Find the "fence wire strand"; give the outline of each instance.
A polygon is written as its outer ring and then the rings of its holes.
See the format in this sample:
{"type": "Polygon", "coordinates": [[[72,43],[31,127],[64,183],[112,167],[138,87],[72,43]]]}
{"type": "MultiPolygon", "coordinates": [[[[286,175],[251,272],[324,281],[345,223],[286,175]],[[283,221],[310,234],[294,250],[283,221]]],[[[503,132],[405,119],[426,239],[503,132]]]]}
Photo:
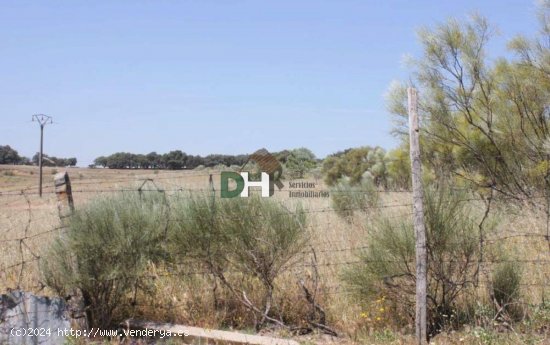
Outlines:
{"type": "MultiPolygon", "coordinates": [[[[17,284],[8,288],[23,288],[23,278],[30,265],[38,265],[41,259],[40,253],[28,242],[35,240],[45,243],[68,229],[58,222],[49,226],[44,222],[58,216],[52,212],[55,202],[47,197],[56,195],[52,185],[44,185],[44,198],[36,200],[37,192],[27,188],[0,190],[0,250],[7,251],[16,248],[18,260],[0,264],[0,281],[10,272],[18,274],[17,284]],[[13,235],[19,229],[19,236],[13,235]],[[6,223],[18,223],[6,226],[6,223]]],[[[98,180],[76,181],[73,185],[73,194],[99,195],[108,193],[161,192],[167,197],[191,197],[196,193],[212,193],[212,188],[198,188],[190,189],[173,181],[190,177],[203,176],[207,177],[212,174],[200,172],[196,174],[161,176],[137,175],[129,179],[114,179],[106,181],[98,180]],[[137,183],[143,182],[139,188],[126,187],[122,188],[103,188],[108,183],[137,183]],[[146,181],[152,181],[156,189],[142,189],[146,181]],[[169,185],[167,189],[157,187],[169,185]],[[88,185],[96,188],[85,189],[88,185]]],[[[321,255],[324,261],[312,263],[305,258],[312,253],[309,249],[301,252],[303,262],[290,265],[286,269],[291,272],[299,272],[318,267],[339,268],[370,263],[361,254],[369,250],[369,246],[340,238],[328,239],[312,238],[310,244],[315,250],[316,255],[321,255]],[[347,260],[335,260],[333,254],[344,253],[347,260]]],[[[396,218],[412,216],[412,202],[392,202],[367,207],[343,209],[349,211],[395,210],[397,214],[387,216],[396,218]]],[[[530,231],[516,231],[512,233],[504,233],[497,237],[487,238],[484,245],[490,245],[520,238],[537,240],[546,238],[547,234],[530,231]]],[[[540,258],[497,259],[485,257],[481,264],[496,264],[506,262],[515,262],[546,267],[550,264],[550,259],[540,258]]],[[[183,270],[176,272],[166,270],[149,278],[195,275],[211,275],[209,270],[183,270]]],[[[349,294],[355,292],[348,287],[339,285],[330,287],[325,286],[318,292],[322,295],[349,294]]],[[[317,207],[287,212],[303,212],[309,214],[333,214],[338,211],[332,207],[317,207]]],[[[332,229],[336,226],[331,220],[316,219],[305,228],[313,230],[323,228],[332,229]]],[[[526,287],[549,287],[550,281],[535,281],[521,284],[526,287]]],[[[407,190],[377,191],[381,194],[388,195],[394,193],[411,193],[407,190]]],[[[485,201],[479,197],[465,197],[459,202],[468,202],[485,201]]],[[[184,217],[170,217],[169,222],[187,221],[184,217]]],[[[534,196],[528,199],[544,199],[546,196],[534,196]]],[[[356,193],[371,193],[366,190],[357,190],[356,193]]],[[[39,282],[35,287],[43,288],[43,284],[39,282]]],[[[329,194],[338,192],[330,189],[329,194]]],[[[384,262],[398,262],[392,259],[384,262]]],[[[490,284],[489,280],[480,283],[490,284]]],[[[352,228],[355,224],[347,224],[352,228]]]]}

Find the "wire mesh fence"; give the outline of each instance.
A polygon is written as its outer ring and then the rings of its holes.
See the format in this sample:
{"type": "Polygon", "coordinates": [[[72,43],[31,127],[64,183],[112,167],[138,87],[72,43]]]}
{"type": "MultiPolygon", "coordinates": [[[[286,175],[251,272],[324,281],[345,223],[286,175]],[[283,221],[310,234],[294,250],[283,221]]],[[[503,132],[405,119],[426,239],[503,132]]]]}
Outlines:
{"type": "MultiPolygon", "coordinates": [[[[40,264],[44,252],[53,239],[62,235],[67,229],[59,220],[54,183],[45,183],[41,199],[35,187],[11,188],[0,190],[0,281],[1,290],[17,289],[39,291],[45,288],[40,271],[40,264]]],[[[327,295],[352,294],[353,290],[342,284],[338,278],[339,272],[354,265],[370,264],[360,255],[370,247],[366,240],[369,229],[366,219],[359,217],[351,223],[340,219],[329,198],[289,198],[288,190],[275,190],[274,199],[284,204],[301,203],[309,219],[307,227],[312,234],[307,250],[302,251],[299,257],[284,268],[289,272],[300,275],[311,269],[318,270],[324,283],[318,293],[327,295]]],[[[165,172],[160,176],[154,173],[142,173],[132,176],[120,177],[114,174],[108,178],[79,179],[73,176],[72,189],[77,209],[84,206],[86,202],[98,196],[125,193],[159,193],[168,199],[191,197],[198,194],[205,194],[219,199],[219,191],[210,183],[212,177],[217,178],[217,172],[198,171],[194,172],[165,172]]],[[[504,259],[487,256],[477,263],[485,268],[508,260],[523,264],[532,274],[520,284],[532,293],[537,290],[536,295],[543,296],[550,285],[550,253],[545,246],[548,241],[545,214],[534,212],[528,216],[520,214],[517,218],[529,218],[531,225],[505,226],[501,230],[487,235],[481,244],[487,248],[496,244],[521,242],[522,248],[530,249],[524,253],[517,253],[513,259],[504,259]]],[[[412,217],[412,201],[408,190],[384,190],[378,191],[380,202],[376,205],[350,209],[350,211],[365,211],[372,215],[383,212],[389,217],[412,217]]],[[[201,269],[181,262],[181,269],[156,272],[156,276],[210,275],[211,271],[201,269]]],[[[485,198],[465,194],[460,201],[484,207],[485,198]]],[[[166,220],[170,222],[183,222],[187,220],[175,215],[166,220]]],[[[544,196],[536,196],[529,199],[536,202],[546,202],[544,196]]],[[[490,284],[487,275],[479,284],[490,284]]],[[[354,190],[353,193],[370,193],[371,191],[354,190]]],[[[317,191],[324,185],[317,181],[317,191]]],[[[329,194],[338,193],[334,190],[327,190],[329,194]]]]}

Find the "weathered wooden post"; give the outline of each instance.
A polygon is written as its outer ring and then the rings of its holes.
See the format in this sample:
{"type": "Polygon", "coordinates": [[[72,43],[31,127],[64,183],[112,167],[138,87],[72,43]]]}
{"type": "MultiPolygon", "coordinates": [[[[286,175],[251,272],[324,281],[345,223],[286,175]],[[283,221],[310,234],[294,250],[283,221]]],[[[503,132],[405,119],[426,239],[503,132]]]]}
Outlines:
{"type": "Polygon", "coordinates": [[[415,323],[417,342],[420,345],[427,344],[427,257],[426,232],[424,220],[423,203],[423,194],[419,137],[419,123],[417,109],[417,91],[413,88],[408,88],[408,103],[409,121],[410,149],[411,169],[413,193],[413,209],[414,225],[416,244],[416,316],[415,323]]]}
{"type": "Polygon", "coordinates": [[[57,197],[57,202],[58,212],[61,223],[63,227],[67,226],[67,219],[74,211],[74,205],[71,187],[70,179],[68,173],[65,171],[57,174],[54,177],[55,192],[57,197]]]}

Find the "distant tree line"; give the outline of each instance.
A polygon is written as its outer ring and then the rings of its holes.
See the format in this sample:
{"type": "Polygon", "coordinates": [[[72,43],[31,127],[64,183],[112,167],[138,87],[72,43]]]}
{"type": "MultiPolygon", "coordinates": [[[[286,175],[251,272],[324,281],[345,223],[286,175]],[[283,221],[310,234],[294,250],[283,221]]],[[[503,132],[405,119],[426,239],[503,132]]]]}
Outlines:
{"type": "Polygon", "coordinates": [[[200,166],[209,167],[213,167],[219,165],[231,166],[232,165],[242,165],[246,163],[248,159],[248,155],[233,155],[211,154],[204,157],[197,155],[189,155],[179,150],[175,150],[164,154],[160,154],[153,152],[146,154],[136,154],[124,152],[119,152],[106,156],[102,156],[95,158],[93,166],[115,169],[169,169],[173,170],[182,169],[193,169],[200,166]]]}
{"type": "MultiPolygon", "coordinates": [[[[14,149],[8,145],[4,146],[0,145],[0,164],[27,165],[38,165],[39,159],[39,153],[36,153],[30,160],[28,157],[20,156],[18,152],[14,149]]],[[[61,158],[50,156],[43,154],[43,166],[75,166],[77,163],[77,159],[73,157],[74,158],[61,158]]]]}
{"type": "MultiPolygon", "coordinates": [[[[97,157],[94,161],[91,167],[99,167],[115,169],[167,169],[171,170],[184,169],[193,169],[201,166],[206,167],[225,166],[229,167],[233,165],[242,166],[248,162],[249,154],[232,155],[216,154],[210,154],[206,156],[195,155],[191,155],[179,150],[175,150],[164,154],[153,152],[146,154],[137,154],[125,152],[119,152],[106,156],[97,157]]],[[[278,151],[280,152],[271,152],[286,168],[295,177],[302,177],[305,173],[313,168],[317,165],[318,161],[313,153],[309,150],[305,148],[298,148],[298,149],[278,151]]]]}
{"type": "MultiPolygon", "coordinates": [[[[324,159],[318,159],[311,150],[303,147],[294,149],[271,152],[284,167],[284,178],[303,178],[310,175],[323,177],[328,186],[334,186],[343,181],[347,181],[353,185],[358,185],[368,180],[378,188],[408,188],[410,178],[408,152],[405,148],[400,147],[388,152],[379,147],[366,147],[352,148],[331,154],[324,159]]],[[[248,162],[249,154],[243,154],[235,155],[211,154],[204,156],[188,154],[180,150],[175,150],[162,154],[154,152],[146,154],[137,154],[126,152],[117,152],[110,155],[97,157],[89,167],[100,167],[114,169],[165,169],[169,170],[194,169],[198,167],[235,166],[243,166],[248,162]]],[[[38,165],[39,159],[39,152],[30,159],[19,155],[16,150],[7,145],[0,147],[0,164],[33,165],[38,165]]],[[[78,163],[76,158],[60,158],[43,154],[43,166],[74,166],[78,163]]]]}
{"type": "MultiPolygon", "coordinates": [[[[54,166],[58,167],[65,166],[76,166],[77,162],[77,158],[73,157],[69,158],[60,158],[43,154],[43,166],[54,166]]],[[[37,152],[32,158],[32,162],[35,166],[39,164],[39,153],[37,152]]]]}

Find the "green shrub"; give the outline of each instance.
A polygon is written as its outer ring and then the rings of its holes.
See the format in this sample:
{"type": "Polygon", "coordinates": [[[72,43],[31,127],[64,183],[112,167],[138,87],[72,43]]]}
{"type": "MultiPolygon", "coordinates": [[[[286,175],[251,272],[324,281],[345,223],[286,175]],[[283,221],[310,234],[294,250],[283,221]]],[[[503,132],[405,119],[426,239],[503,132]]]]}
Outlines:
{"type": "Polygon", "coordinates": [[[507,260],[497,265],[492,276],[492,294],[496,302],[500,308],[496,313],[507,313],[510,317],[516,321],[522,317],[521,309],[519,304],[520,294],[520,289],[522,277],[522,271],[519,263],[507,260]]]}
{"type": "Polygon", "coordinates": [[[178,260],[193,260],[208,270],[223,287],[232,294],[237,301],[245,306],[254,314],[255,325],[258,329],[267,321],[281,321],[279,317],[273,315],[271,308],[275,308],[273,296],[276,291],[275,280],[290,265],[293,258],[304,249],[307,237],[305,225],[306,219],[300,208],[292,212],[273,200],[254,196],[247,198],[217,199],[206,195],[187,198],[180,198],[173,204],[174,221],[170,231],[170,242],[173,246],[178,260]],[[251,285],[256,281],[261,288],[261,293],[254,287],[256,294],[261,294],[261,298],[254,300],[250,297],[251,285]]]}
{"type": "Polygon", "coordinates": [[[330,190],[332,205],[338,215],[347,221],[351,221],[356,211],[361,211],[366,212],[368,208],[376,206],[379,200],[379,194],[372,180],[368,178],[364,178],[362,183],[354,185],[351,184],[348,179],[342,179],[333,187],[330,190]]]}
{"type": "Polygon", "coordinates": [[[286,158],[285,169],[289,178],[296,178],[300,179],[305,177],[306,173],[313,169],[317,166],[316,157],[309,149],[301,147],[290,151],[288,156],[286,158]]]}
{"type": "Polygon", "coordinates": [[[227,249],[227,245],[229,234],[220,230],[219,219],[216,214],[216,210],[218,207],[218,201],[206,195],[181,195],[174,199],[171,207],[173,223],[171,222],[169,234],[171,247],[170,252],[175,256],[185,260],[190,258],[202,263],[211,268],[222,269],[225,265],[224,256],[227,249]]]}
{"type": "MultiPolygon", "coordinates": [[[[478,226],[469,216],[471,210],[466,203],[461,202],[462,196],[452,193],[446,188],[431,188],[426,191],[425,204],[425,216],[427,235],[428,267],[428,321],[430,334],[434,335],[445,326],[455,322],[459,311],[456,302],[473,284],[479,256],[478,237],[478,226]]],[[[360,258],[363,263],[345,271],[344,278],[351,290],[364,302],[381,295],[386,296],[396,310],[396,323],[410,323],[414,315],[415,287],[415,239],[411,216],[397,217],[383,216],[373,221],[368,240],[369,248],[361,254],[360,258]]]]}
{"type": "Polygon", "coordinates": [[[136,194],[122,194],[118,196],[101,198],[92,201],[73,215],[70,219],[69,227],[66,232],[56,239],[43,260],[42,269],[46,284],[64,297],[76,288],[82,296],[87,316],[89,327],[110,327],[115,320],[115,314],[124,308],[131,294],[135,294],[137,290],[144,287],[142,276],[149,262],[156,262],[166,257],[163,246],[167,222],[167,207],[161,195],[147,193],[140,197],[136,194]]]}
{"type": "Polygon", "coordinates": [[[249,272],[260,279],[270,288],[274,280],[289,261],[297,254],[304,249],[306,242],[305,224],[306,220],[305,213],[299,208],[291,212],[280,204],[271,200],[255,196],[248,198],[239,198],[229,199],[221,204],[218,213],[220,229],[230,236],[228,244],[234,255],[234,265],[244,272],[249,272]]]}
{"type": "Polygon", "coordinates": [[[387,188],[388,186],[386,161],[385,156],[385,150],[379,147],[360,147],[356,148],[352,148],[328,156],[323,162],[322,167],[322,171],[325,177],[325,183],[330,186],[337,184],[342,178],[349,177],[352,184],[356,184],[360,183],[365,172],[369,172],[373,179],[374,184],[379,188],[387,188]]]}

